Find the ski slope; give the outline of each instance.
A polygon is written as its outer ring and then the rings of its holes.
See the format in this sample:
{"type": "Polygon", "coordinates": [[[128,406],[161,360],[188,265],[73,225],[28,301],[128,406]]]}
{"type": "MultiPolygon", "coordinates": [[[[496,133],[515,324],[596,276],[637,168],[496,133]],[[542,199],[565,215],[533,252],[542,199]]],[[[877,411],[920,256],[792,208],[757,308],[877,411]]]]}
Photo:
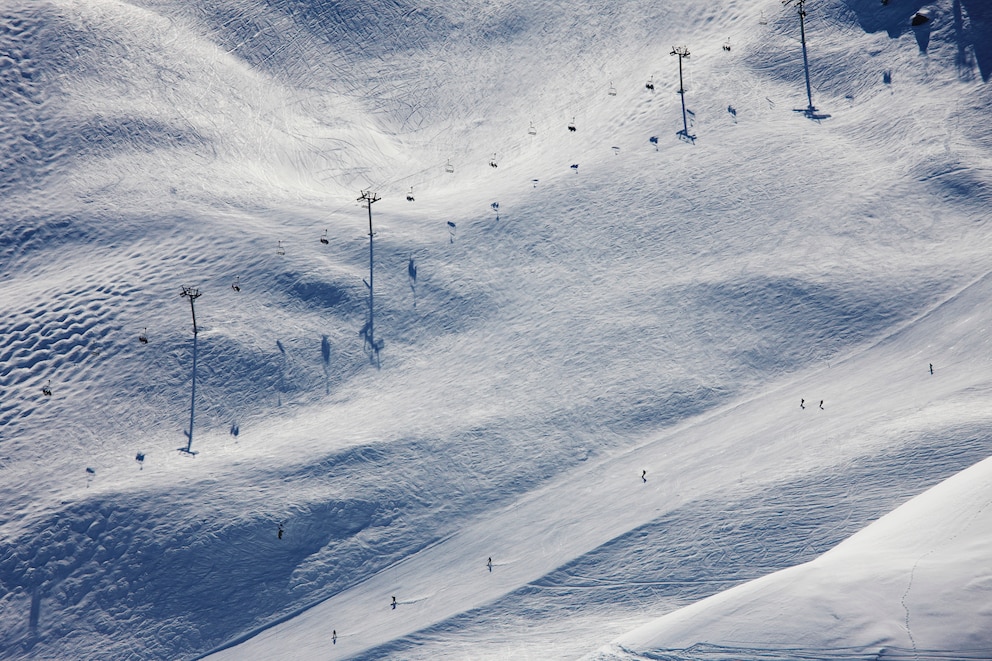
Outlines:
{"type": "Polygon", "coordinates": [[[751,656],[763,658],[852,658],[852,652],[880,658],[989,658],[990,636],[983,620],[989,616],[988,593],[990,580],[984,550],[989,536],[990,460],[986,460],[923,493],[813,561],[772,574],[687,607],[623,637],[616,655],[605,654],[597,658],[640,658],[626,650],[671,648],[676,654],[664,658],[736,658],[751,656]],[[961,622],[962,611],[974,615],[961,622]],[[862,651],[851,644],[857,641],[865,645],[862,651]],[[973,567],[970,572],[961,572],[962,565],[973,567]],[[810,600],[817,603],[815,610],[808,607],[810,600]],[[760,647],[748,648],[755,641],[760,647]]]}
{"type": "Polygon", "coordinates": [[[445,0],[423,2],[14,0],[0,9],[0,286],[5,304],[0,330],[0,658],[537,658],[679,658],[710,654],[830,653],[989,657],[986,568],[977,549],[989,541],[982,464],[925,496],[872,526],[872,521],[989,456],[989,226],[992,131],[988,122],[992,15],[976,0],[930,3],[827,1],[807,7],[810,73],[819,122],[792,111],[806,105],[796,12],[770,0],[581,3],[445,0]],[[375,330],[385,344],[376,367],[358,334],[367,321],[368,212],[358,198],[374,190],[375,330]],[[193,321],[182,286],[199,287],[194,457],[179,453],[189,421],[193,321]],[[756,614],[774,612],[777,585],[793,589],[791,628],[774,638],[761,617],[728,618],[743,603],[756,614]],[[677,138],[682,122],[674,45],[683,45],[691,143],[677,138]],[[828,598],[844,628],[827,640],[820,605],[828,598]],[[908,19],[923,8],[934,20],[914,29],[908,19]],[[932,521],[932,536],[914,536],[918,521],[932,521]],[[910,572],[913,617],[902,607],[910,572]]]}

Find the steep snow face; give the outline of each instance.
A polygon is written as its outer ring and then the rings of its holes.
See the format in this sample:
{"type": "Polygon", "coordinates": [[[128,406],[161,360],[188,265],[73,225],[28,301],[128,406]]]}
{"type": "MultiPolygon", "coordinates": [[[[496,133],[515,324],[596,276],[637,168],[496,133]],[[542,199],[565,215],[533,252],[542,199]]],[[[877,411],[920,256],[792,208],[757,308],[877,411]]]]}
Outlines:
{"type": "Polygon", "coordinates": [[[614,650],[605,650],[596,658],[692,658],[699,659],[746,658],[852,658],[851,654],[871,654],[877,657],[987,659],[992,648],[992,634],[987,627],[992,576],[981,556],[992,536],[992,459],[987,459],[922,494],[813,561],[762,578],[686,607],[620,638],[614,650]]]}
{"type": "MultiPolygon", "coordinates": [[[[235,641],[323,601],[322,619],[287,623],[323,655],[330,631],[339,631],[336,654],[462,656],[478,642],[497,657],[527,651],[540,658],[580,654],[643,621],[740,581],[807,560],[910,496],[987,453],[983,332],[990,160],[988,18],[976,2],[937,2],[930,27],[911,29],[904,6],[828,1],[808,10],[813,101],[829,119],[812,122],[791,110],[806,106],[796,15],[776,2],[483,2],[19,1],[0,8],[0,195],[0,288],[6,308],[0,323],[0,587],[1,657],[191,657],[235,641]],[[768,558],[753,539],[736,555],[711,551],[712,530],[751,516],[771,536],[777,527],[760,513],[783,498],[796,526],[823,509],[815,545],[796,539],[768,558]],[[385,345],[374,368],[359,333],[367,321],[368,215],[355,198],[375,190],[375,329],[385,345]],[[175,453],[189,424],[192,328],[181,286],[197,286],[198,364],[194,458],[175,453]],[[573,589],[564,609],[554,583],[575,566],[628,567],[606,591],[573,589]],[[652,560],[670,525],[685,531],[665,561],[689,577],[667,591],[633,586],[664,581],[652,560]],[[814,494],[817,474],[835,485],[872,481],[854,506],[835,509],[814,494]],[[681,140],[676,44],[689,46],[684,75],[693,144],[681,140]],[[887,354],[876,341],[932,315],[941,320],[887,354]],[[828,404],[817,423],[796,422],[800,397],[828,404]],[[476,591],[477,572],[499,542],[492,583],[476,591]],[[938,365],[939,394],[918,384],[929,361],[938,365]],[[398,586],[405,604],[394,614],[387,601],[398,586]],[[933,465],[913,461],[929,451],[944,457],[933,465]],[[898,466],[884,479],[868,466],[898,466]],[[848,358],[859,368],[833,375],[848,358]]],[[[275,649],[298,650],[302,641],[271,628],[275,649]]],[[[273,649],[248,645],[225,653],[269,659],[273,649]]]]}

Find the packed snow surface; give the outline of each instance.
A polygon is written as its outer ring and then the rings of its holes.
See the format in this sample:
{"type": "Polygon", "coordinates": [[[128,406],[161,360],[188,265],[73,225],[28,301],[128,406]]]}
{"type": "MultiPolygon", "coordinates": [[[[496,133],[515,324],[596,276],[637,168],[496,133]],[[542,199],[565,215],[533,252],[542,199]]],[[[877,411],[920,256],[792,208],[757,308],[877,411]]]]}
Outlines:
{"type": "Polygon", "coordinates": [[[632,0],[620,3],[513,0],[6,0],[0,8],[0,641],[1,659],[401,659],[992,658],[990,480],[992,367],[992,121],[992,9],[979,0],[825,0],[805,3],[812,110],[808,110],[797,7],[774,0],[632,0]]]}
{"type": "MultiPolygon", "coordinates": [[[[752,655],[761,658],[850,658],[860,642],[873,658],[988,658],[992,640],[987,624],[992,612],[992,570],[987,561],[987,544],[992,531],[992,459],[987,459],[917,497],[814,560],[753,581],[684,608],[621,638],[619,650],[685,650],[678,658],[728,658],[752,655]]],[[[601,658],[638,658],[621,654],[601,658]]]]}

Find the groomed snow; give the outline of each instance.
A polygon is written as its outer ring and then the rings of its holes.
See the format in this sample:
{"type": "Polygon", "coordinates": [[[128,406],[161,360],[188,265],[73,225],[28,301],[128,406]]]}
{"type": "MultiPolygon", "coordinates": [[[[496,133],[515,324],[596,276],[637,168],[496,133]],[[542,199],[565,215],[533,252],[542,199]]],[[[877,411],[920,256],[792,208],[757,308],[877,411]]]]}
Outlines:
{"type": "Polygon", "coordinates": [[[775,0],[578,1],[12,0],[0,7],[0,623],[0,658],[566,659],[591,654],[684,659],[743,643],[757,648],[728,654],[877,655],[980,659],[988,627],[987,513],[954,493],[988,488],[984,462],[871,526],[904,502],[990,456],[990,255],[992,15],[979,0],[809,2],[806,24],[817,122],[793,111],[806,105],[796,12],[775,0]],[[753,613],[773,613],[780,578],[791,576],[790,628],[770,643],[758,618],[709,619],[750,594],[753,613]],[[368,271],[368,215],[356,198],[374,190],[376,336],[385,342],[377,368],[363,347],[368,271]],[[179,453],[189,421],[192,325],[183,286],[199,287],[195,458],[179,453]],[[692,144],[676,137],[682,123],[674,45],[683,45],[692,144]],[[908,18],[921,8],[934,20],[914,30],[908,18]]]}
{"type": "Polygon", "coordinates": [[[992,648],[992,633],[987,625],[992,614],[992,571],[987,560],[992,531],[992,459],[987,459],[923,493],[811,562],[777,572],[693,604],[619,638],[614,654],[605,651],[595,658],[642,658],[637,651],[651,654],[650,658],[696,659],[725,658],[932,658],[989,659],[992,648]]]}

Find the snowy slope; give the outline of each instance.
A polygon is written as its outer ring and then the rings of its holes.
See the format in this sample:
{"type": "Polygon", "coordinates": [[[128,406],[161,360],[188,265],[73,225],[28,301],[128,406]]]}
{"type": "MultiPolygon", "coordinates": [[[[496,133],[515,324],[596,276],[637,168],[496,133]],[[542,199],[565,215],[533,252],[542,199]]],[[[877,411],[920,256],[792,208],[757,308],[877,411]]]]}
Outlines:
{"type": "Polygon", "coordinates": [[[582,655],[641,623],[738,583],[811,559],[910,497],[989,454],[986,434],[989,157],[989,27],[978,2],[936,3],[932,28],[913,31],[906,20],[923,3],[824,2],[809,14],[814,99],[830,119],[814,123],[791,111],[805,104],[795,14],[770,1],[584,3],[530,2],[222,2],[14,1],[0,9],[1,287],[6,305],[0,328],[0,658],[192,658],[216,649],[233,658],[312,656],[562,658],[582,655]],[[364,187],[376,190],[376,329],[386,344],[377,370],[363,352],[368,245],[366,211],[355,201],[364,187]],[[191,327],[184,285],[200,287],[195,458],[177,454],[189,417],[191,327]],[[673,44],[690,46],[686,81],[696,143],[683,143],[673,44]]]}
{"type": "Polygon", "coordinates": [[[873,658],[990,658],[992,639],[988,626],[992,585],[986,550],[992,534],[992,472],[992,460],[986,460],[922,494],[813,561],[767,576],[687,607],[621,638],[618,653],[599,658],[642,658],[623,650],[646,650],[655,658],[668,651],[664,658],[736,658],[752,656],[764,658],[850,658],[859,652],[871,654],[873,658]]]}

